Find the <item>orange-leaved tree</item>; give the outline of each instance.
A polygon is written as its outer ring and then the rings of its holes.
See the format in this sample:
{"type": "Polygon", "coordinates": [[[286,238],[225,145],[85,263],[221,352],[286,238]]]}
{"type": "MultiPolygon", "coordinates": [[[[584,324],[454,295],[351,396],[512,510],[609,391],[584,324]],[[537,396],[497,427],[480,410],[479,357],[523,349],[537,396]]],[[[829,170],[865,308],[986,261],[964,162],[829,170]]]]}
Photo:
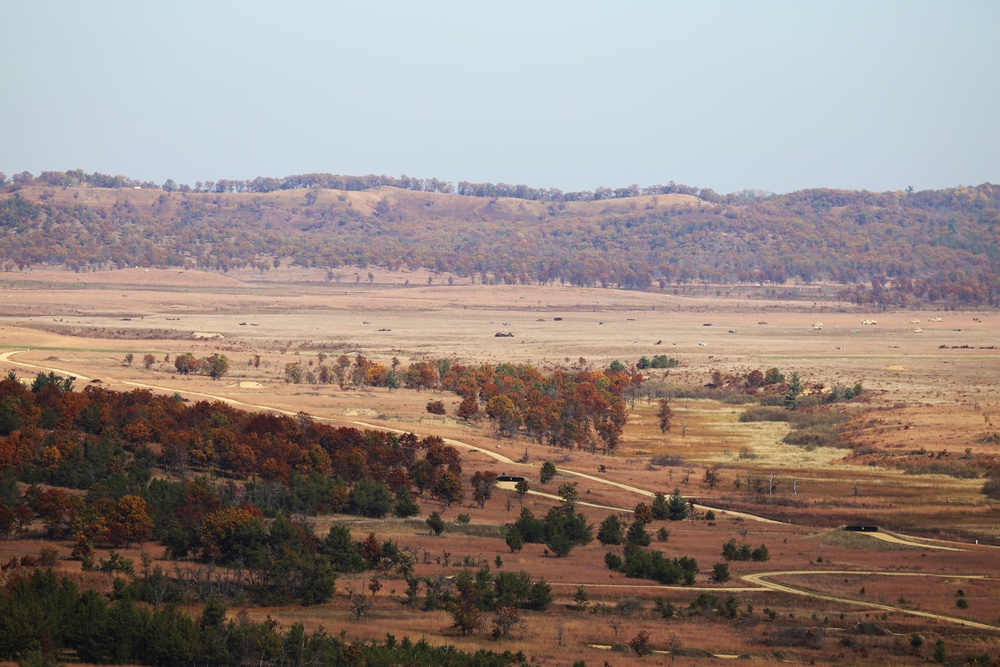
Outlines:
{"type": "Polygon", "coordinates": [[[152,536],[153,522],[148,513],[146,502],[143,498],[133,495],[125,495],[112,506],[108,512],[105,527],[105,536],[108,542],[115,546],[126,546],[132,543],[142,543],[152,536]]]}

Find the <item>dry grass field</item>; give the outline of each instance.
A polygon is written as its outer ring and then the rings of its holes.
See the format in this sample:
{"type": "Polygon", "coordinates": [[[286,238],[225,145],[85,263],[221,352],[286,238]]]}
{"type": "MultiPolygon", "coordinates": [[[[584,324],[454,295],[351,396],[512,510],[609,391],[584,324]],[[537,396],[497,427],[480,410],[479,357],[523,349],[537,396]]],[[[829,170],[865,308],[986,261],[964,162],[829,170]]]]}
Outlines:
{"type": "MultiPolygon", "coordinates": [[[[0,370],[25,378],[44,368],[120,391],[142,386],[199,400],[225,400],[250,409],[302,412],[337,423],[439,435],[464,445],[464,476],[486,469],[529,477],[536,491],[553,495],[561,482],[577,481],[582,510],[595,526],[616,507],[624,515],[654,492],[678,489],[698,504],[701,521],[654,521],[648,532],[667,527],[670,539],[657,545],[669,556],[694,556],[702,568],[694,587],[665,587],[607,570],[597,540],[558,560],[536,544],[511,555],[499,527],[515,519],[523,503],[542,516],[554,499],[499,490],[485,506],[444,507],[429,498],[420,500],[425,515],[438,509],[450,523],[442,537],[430,536],[422,519],[373,521],[347,517],[316,517],[317,531],[346,520],[359,540],[372,531],[416,553],[419,576],[454,575],[463,564],[526,571],[553,584],[557,601],[546,614],[531,614],[512,638],[499,641],[453,634],[449,613],[417,611],[403,604],[404,581],[385,579],[369,619],[354,620],[343,592],[366,583],[342,576],[335,602],[317,607],[250,609],[250,614],[375,640],[389,632],[457,646],[522,650],[540,665],[715,664],[723,656],[753,656],[756,663],[918,664],[930,659],[935,641],[943,637],[953,658],[986,653],[1000,661],[1000,505],[980,493],[984,480],[939,473],[963,467],[981,471],[999,464],[1000,447],[990,439],[1000,428],[1000,319],[995,312],[911,311],[872,313],[827,300],[773,301],[753,287],[647,292],[528,286],[473,286],[425,272],[401,273],[360,269],[361,280],[326,281],[320,271],[284,267],[276,271],[218,274],[142,269],[82,274],[0,273],[0,370]],[[466,423],[453,417],[460,400],[454,394],[409,390],[342,391],[335,385],[287,384],[283,370],[288,362],[314,363],[319,355],[362,354],[377,362],[448,358],[466,363],[526,362],[545,370],[591,368],[663,354],[680,359],[679,367],[645,373],[651,387],[703,386],[716,369],[725,374],[772,367],[799,372],[807,384],[865,386],[864,398],[850,402],[849,447],[808,449],[783,444],[786,423],[738,421],[744,406],[704,398],[673,399],[674,425],[666,435],[657,428],[656,399],[635,402],[617,455],[553,449],[521,438],[499,438],[486,422],[466,423]],[[733,562],[728,583],[708,581],[724,542],[732,538],[769,547],[769,562],[733,562]],[[180,376],[165,358],[190,352],[199,357],[222,352],[232,361],[226,377],[180,376]],[[623,645],[644,629],[654,650],[665,650],[674,634],[682,650],[642,657],[600,647],[623,645]],[[736,618],[689,607],[701,592],[735,600],[736,618]],[[900,537],[895,542],[839,530],[846,523],[875,523],[900,537]],[[554,481],[538,485],[537,466],[550,459],[561,470],[554,481]],[[766,480],[773,492],[751,495],[743,482],[748,476],[766,480]],[[666,620],[653,605],[658,597],[674,603],[678,613],[666,620]],[[448,416],[432,416],[423,409],[429,399],[444,401],[448,416]],[[765,580],[796,590],[778,590],[740,577],[770,573],[765,580]],[[708,466],[719,466],[721,481],[712,489],[703,481],[708,466]],[[573,596],[581,585],[589,592],[588,608],[575,609],[573,596]],[[906,474],[934,462],[939,474],[906,474]],[[140,361],[146,353],[158,359],[148,371],[140,361]],[[471,515],[469,525],[453,523],[459,512],[471,515]],[[668,466],[651,463],[659,455],[673,457],[668,466]],[[716,520],[704,521],[705,507],[714,508],[716,520]],[[925,640],[920,648],[909,643],[915,632],[925,640]],[[955,606],[959,588],[969,605],[955,606]]],[[[80,572],[67,544],[59,544],[61,569],[110,590],[106,576],[80,572]]],[[[0,559],[39,551],[40,542],[2,541],[0,559]]]]}

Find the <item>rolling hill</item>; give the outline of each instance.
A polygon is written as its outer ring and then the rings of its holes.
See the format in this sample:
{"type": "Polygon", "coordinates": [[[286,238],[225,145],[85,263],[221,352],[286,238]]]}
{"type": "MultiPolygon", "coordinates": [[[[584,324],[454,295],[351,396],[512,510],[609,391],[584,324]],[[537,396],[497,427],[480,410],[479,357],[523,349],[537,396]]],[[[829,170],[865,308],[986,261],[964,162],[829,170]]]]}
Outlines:
{"type": "Polygon", "coordinates": [[[7,271],[47,265],[83,272],[126,267],[195,267],[222,271],[250,267],[269,272],[276,262],[332,270],[342,266],[419,267],[491,283],[560,283],[628,289],[647,289],[687,283],[736,284],[835,283],[839,297],[876,306],[901,305],[916,301],[995,306],[1000,298],[1000,187],[991,184],[934,191],[878,193],[821,189],[778,195],[742,194],[725,196],[677,185],[644,191],[636,188],[577,193],[461,183],[456,195],[449,183],[375,179],[331,182],[346,189],[320,187],[329,180],[290,177],[266,187],[249,182],[218,182],[208,192],[167,186],[167,190],[123,179],[61,179],[50,176],[7,184],[0,196],[0,262],[7,271]]]}

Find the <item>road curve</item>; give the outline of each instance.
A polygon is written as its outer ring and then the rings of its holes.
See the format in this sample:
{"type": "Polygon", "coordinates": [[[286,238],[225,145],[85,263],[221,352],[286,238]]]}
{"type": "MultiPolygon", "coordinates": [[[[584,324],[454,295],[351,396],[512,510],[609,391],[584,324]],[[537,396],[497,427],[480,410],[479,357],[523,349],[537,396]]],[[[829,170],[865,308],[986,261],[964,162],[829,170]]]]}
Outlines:
{"type": "Polygon", "coordinates": [[[779,576],[811,576],[828,574],[845,575],[873,575],[886,576],[954,578],[958,576],[967,579],[989,579],[982,575],[937,574],[847,570],[792,570],[745,574],[740,576],[743,580],[773,591],[864,607],[934,619],[980,629],[995,631],[1000,629],[1000,627],[947,615],[843,597],[831,595],[772,581],[768,578],[779,576]]]}

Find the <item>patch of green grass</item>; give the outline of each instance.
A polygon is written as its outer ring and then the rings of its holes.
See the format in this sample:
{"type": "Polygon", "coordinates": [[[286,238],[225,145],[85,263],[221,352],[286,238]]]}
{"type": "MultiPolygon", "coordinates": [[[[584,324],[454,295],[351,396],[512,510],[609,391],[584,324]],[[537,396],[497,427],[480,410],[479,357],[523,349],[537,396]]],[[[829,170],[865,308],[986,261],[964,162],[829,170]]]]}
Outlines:
{"type": "Polygon", "coordinates": [[[865,551],[907,551],[920,550],[920,547],[885,541],[860,532],[843,530],[841,529],[829,531],[820,535],[816,538],[820,543],[832,546],[836,546],[865,551]]]}

